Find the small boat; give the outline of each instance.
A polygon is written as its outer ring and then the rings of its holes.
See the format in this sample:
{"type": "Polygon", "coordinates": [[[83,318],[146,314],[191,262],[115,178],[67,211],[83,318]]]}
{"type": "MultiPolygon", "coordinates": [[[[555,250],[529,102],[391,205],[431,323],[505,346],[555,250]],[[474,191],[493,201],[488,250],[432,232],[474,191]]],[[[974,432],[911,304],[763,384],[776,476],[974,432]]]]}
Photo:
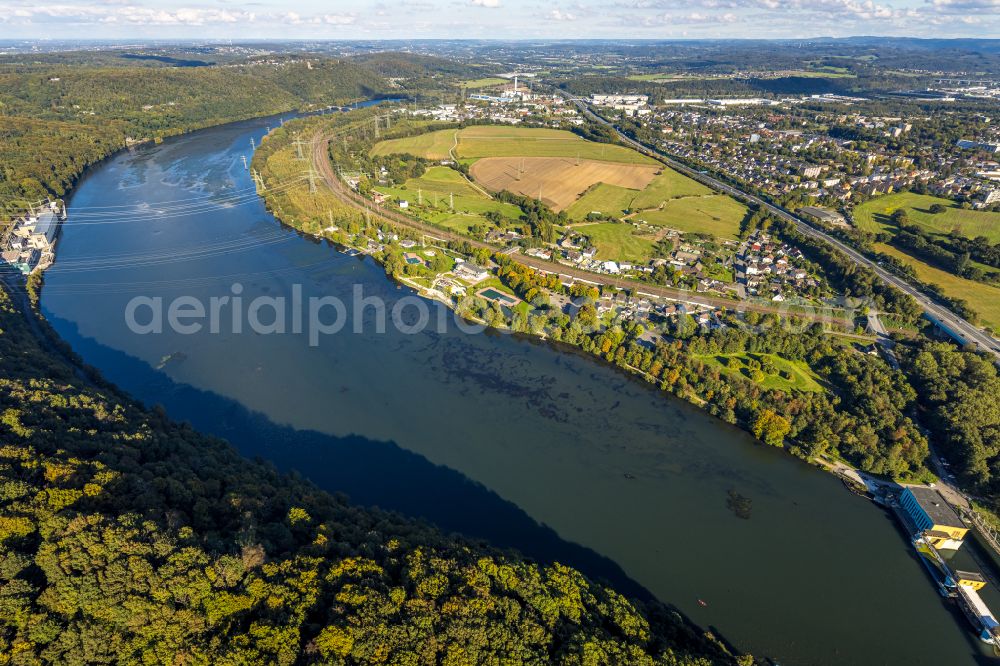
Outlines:
{"type": "Polygon", "coordinates": [[[703,607],[707,607],[708,605],[709,604],[705,601],[701,599],[698,599],[697,601],[699,605],[703,607]]]}

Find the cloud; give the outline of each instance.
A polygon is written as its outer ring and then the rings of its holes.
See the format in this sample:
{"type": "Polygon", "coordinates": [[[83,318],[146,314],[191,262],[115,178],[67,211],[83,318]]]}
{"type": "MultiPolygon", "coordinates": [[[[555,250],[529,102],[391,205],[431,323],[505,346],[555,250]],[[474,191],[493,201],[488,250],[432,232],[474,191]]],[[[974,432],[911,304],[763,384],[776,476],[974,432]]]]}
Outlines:
{"type": "Polygon", "coordinates": [[[1000,13],[1000,0],[927,0],[925,1],[937,11],[952,13],[980,12],[981,13],[996,14],[1000,13]]]}
{"type": "Polygon", "coordinates": [[[490,8],[500,8],[500,0],[469,0],[470,4],[477,7],[490,8]]]}
{"type": "Polygon", "coordinates": [[[575,14],[559,9],[553,9],[545,15],[551,20],[558,21],[564,21],[568,22],[577,20],[577,16],[575,14]]]}

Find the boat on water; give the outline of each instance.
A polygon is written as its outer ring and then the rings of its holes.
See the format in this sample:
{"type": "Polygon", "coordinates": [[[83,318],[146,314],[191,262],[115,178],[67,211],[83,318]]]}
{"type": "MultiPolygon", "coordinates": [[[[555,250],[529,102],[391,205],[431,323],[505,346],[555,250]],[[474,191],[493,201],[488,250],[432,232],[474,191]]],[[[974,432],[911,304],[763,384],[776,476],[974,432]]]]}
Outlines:
{"type": "Polygon", "coordinates": [[[182,352],[173,352],[173,353],[163,356],[160,360],[156,367],[157,370],[161,370],[171,363],[178,363],[184,361],[188,356],[182,352]]]}

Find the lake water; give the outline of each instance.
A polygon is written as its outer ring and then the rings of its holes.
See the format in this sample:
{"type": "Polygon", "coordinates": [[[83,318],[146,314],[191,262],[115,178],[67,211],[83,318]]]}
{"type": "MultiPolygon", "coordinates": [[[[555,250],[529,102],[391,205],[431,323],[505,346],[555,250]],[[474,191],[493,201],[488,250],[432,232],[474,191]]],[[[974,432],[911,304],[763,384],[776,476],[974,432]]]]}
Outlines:
{"type": "Polygon", "coordinates": [[[357,501],[413,515],[502,547],[515,547],[537,560],[566,562],[633,595],[651,595],[674,604],[701,626],[715,629],[736,646],[787,664],[967,664],[991,661],[960,616],[943,603],[900,532],[885,512],[846,491],[838,481],[780,452],[760,446],[744,433],[586,357],[501,334],[431,333],[350,333],[351,326],[311,347],[305,335],[236,334],[223,325],[220,333],[136,335],[125,325],[125,305],[134,297],[227,296],[238,281],[246,301],[258,295],[287,296],[299,284],[305,297],[334,295],[348,300],[356,285],[393,303],[412,294],[386,279],[380,266],[365,257],[350,257],[280,226],[256,198],[242,160],[273,118],[205,130],[117,156],[89,172],[71,199],[55,266],[47,272],[42,307],[60,334],[106,376],[147,404],[161,403],[173,417],[227,438],[247,455],[260,455],[357,501]],[[727,504],[731,490],[752,500],[749,519],[738,517],[727,504]]]}

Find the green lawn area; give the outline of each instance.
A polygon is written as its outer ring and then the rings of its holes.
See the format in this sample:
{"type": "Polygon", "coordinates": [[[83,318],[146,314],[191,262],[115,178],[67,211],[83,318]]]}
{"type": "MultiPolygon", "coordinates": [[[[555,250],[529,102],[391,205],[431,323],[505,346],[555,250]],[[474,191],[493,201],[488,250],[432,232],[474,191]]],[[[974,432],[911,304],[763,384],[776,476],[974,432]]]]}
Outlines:
{"type": "Polygon", "coordinates": [[[711,234],[721,239],[737,239],[741,223],[747,211],[744,205],[725,195],[719,194],[705,197],[687,197],[667,201],[662,208],[641,211],[635,215],[636,219],[644,220],[649,223],[673,228],[683,232],[697,232],[711,234]]]}
{"type": "Polygon", "coordinates": [[[820,392],[824,390],[817,376],[805,362],[788,360],[773,354],[750,354],[745,352],[732,354],[705,354],[696,356],[707,364],[719,369],[724,373],[749,379],[748,361],[752,358],[760,362],[768,360],[778,372],[774,374],[766,374],[759,384],[762,388],[787,391],[820,392]],[[736,359],[735,367],[730,367],[730,359],[736,359]],[[780,376],[783,370],[789,377],[780,376]]]}
{"type": "Polygon", "coordinates": [[[878,251],[893,256],[913,267],[918,277],[922,282],[938,285],[947,296],[964,300],[980,315],[981,323],[996,330],[1000,330],[1000,289],[986,284],[962,278],[932,266],[888,244],[876,243],[873,247],[878,251]]]}
{"type": "Polygon", "coordinates": [[[886,231],[895,232],[896,228],[890,221],[891,214],[902,207],[906,209],[910,223],[939,234],[948,234],[954,229],[958,229],[961,235],[970,238],[985,236],[993,243],[1000,242],[1000,213],[963,209],[952,201],[928,195],[923,195],[910,192],[901,192],[880,197],[861,204],[854,211],[855,223],[859,229],[872,232],[886,231]],[[929,207],[934,204],[942,204],[948,208],[945,212],[938,214],[929,213],[929,207]]]}
{"type": "Polygon", "coordinates": [[[421,178],[410,179],[401,187],[376,187],[377,190],[392,197],[394,206],[401,199],[407,200],[410,205],[408,212],[426,221],[466,233],[473,226],[483,224],[491,226],[481,215],[495,209],[511,219],[518,219],[522,212],[514,205],[493,201],[473,187],[455,170],[442,166],[429,167],[421,178]],[[449,209],[449,194],[454,194],[454,211],[449,209]]]}
{"type": "MultiPolygon", "coordinates": [[[[631,164],[658,164],[654,160],[623,146],[588,141],[570,132],[561,130],[487,125],[467,127],[458,132],[459,143],[455,154],[464,162],[470,162],[483,157],[573,157],[631,164]]],[[[455,130],[448,129],[404,138],[384,141],[373,146],[371,155],[383,155],[395,153],[406,153],[425,157],[429,159],[446,159],[453,143],[455,130]]]]}
{"type": "Polygon", "coordinates": [[[651,259],[654,243],[649,239],[635,235],[635,229],[631,224],[621,223],[599,223],[573,226],[574,230],[588,237],[597,249],[597,258],[602,260],[623,261],[646,263],[651,259]]]}

